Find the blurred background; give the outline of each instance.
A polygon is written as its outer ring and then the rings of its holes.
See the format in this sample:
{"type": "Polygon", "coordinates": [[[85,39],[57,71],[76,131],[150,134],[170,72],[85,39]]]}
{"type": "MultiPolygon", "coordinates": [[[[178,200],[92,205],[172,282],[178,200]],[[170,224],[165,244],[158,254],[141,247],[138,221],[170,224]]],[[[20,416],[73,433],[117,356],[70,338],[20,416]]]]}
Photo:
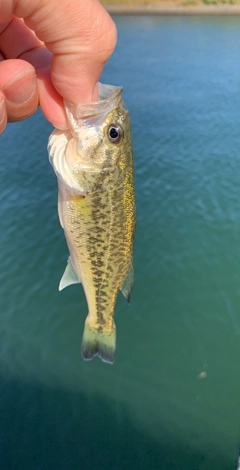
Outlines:
{"type": "Polygon", "coordinates": [[[115,314],[118,334],[116,360],[113,366],[102,363],[98,358],[86,364],[81,358],[80,347],[87,306],[81,285],[72,285],[59,294],[58,284],[65,268],[68,252],[57,214],[57,181],[47,157],[47,139],[53,128],[39,112],[26,121],[8,126],[1,138],[0,183],[1,190],[0,273],[0,470],[24,469],[121,470],[129,469],[194,470],[236,470],[240,423],[240,103],[240,17],[119,16],[114,18],[118,28],[118,45],[101,78],[102,82],[124,86],[124,100],[131,114],[135,160],[135,179],[137,203],[137,230],[134,254],[135,282],[130,307],[119,293],[115,314]]]}

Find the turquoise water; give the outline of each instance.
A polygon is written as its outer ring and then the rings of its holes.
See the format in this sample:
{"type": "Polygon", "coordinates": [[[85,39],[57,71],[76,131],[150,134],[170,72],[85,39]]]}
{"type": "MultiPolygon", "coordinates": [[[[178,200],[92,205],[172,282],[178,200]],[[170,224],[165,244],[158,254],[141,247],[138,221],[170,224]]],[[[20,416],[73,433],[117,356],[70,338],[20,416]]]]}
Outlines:
{"type": "Polygon", "coordinates": [[[124,98],[131,113],[135,156],[135,175],[137,202],[137,231],[135,247],[135,284],[130,307],[119,293],[116,310],[117,352],[114,366],[103,364],[97,358],[85,364],[80,355],[81,338],[87,307],[81,286],[75,285],[59,293],[57,289],[68,254],[56,211],[57,193],[56,180],[46,153],[47,139],[52,129],[39,112],[27,121],[9,126],[1,139],[0,182],[1,191],[0,274],[0,463],[1,470],[23,469],[52,470],[109,470],[148,469],[159,470],[235,470],[240,432],[240,97],[240,18],[116,17],[119,34],[118,48],[104,70],[102,82],[124,85],[124,98]]]}

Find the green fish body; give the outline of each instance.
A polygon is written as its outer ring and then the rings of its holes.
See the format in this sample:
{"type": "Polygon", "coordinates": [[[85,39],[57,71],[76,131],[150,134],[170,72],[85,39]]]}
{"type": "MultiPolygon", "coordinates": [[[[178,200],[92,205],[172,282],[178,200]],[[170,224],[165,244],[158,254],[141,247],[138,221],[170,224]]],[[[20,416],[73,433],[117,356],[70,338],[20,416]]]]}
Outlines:
{"type": "Polygon", "coordinates": [[[133,282],[133,260],[132,256],[135,226],[135,203],[133,169],[133,157],[129,114],[121,98],[122,88],[99,84],[99,102],[83,105],[65,105],[69,123],[69,130],[65,131],[55,130],[50,136],[48,149],[50,161],[57,176],[59,189],[58,202],[59,219],[64,231],[70,254],[67,266],[59,286],[59,291],[73,283],[82,282],[87,300],[89,311],[85,324],[82,343],[82,354],[84,359],[89,360],[95,355],[99,355],[103,361],[113,363],[116,345],[116,329],[114,321],[114,310],[118,291],[120,288],[129,303],[133,282]]]}

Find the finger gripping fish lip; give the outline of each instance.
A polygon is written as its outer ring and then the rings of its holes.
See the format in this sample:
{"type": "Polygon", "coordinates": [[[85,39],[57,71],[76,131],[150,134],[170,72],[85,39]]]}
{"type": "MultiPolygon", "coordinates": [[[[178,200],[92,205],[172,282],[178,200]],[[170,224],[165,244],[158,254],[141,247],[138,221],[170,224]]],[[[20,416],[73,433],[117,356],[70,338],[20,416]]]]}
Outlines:
{"type": "Polygon", "coordinates": [[[79,125],[79,120],[85,120],[98,115],[107,113],[117,106],[117,105],[121,99],[121,95],[124,87],[118,86],[106,85],[99,82],[98,85],[98,90],[99,100],[95,102],[87,103],[81,103],[75,104],[64,100],[65,109],[70,126],[70,128],[73,123],[75,126],[79,125]]]}

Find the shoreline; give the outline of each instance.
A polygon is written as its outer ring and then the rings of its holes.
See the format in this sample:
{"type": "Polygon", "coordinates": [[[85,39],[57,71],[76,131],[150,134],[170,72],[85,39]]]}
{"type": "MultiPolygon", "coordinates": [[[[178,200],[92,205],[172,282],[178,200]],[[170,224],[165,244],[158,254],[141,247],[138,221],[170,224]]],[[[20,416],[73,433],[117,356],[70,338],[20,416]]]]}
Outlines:
{"type": "Polygon", "coordinates": [[[158,5],[146,5],[108,4],[102,4],[111,15],[115,14],[118,15],[132,15],[130,14],[139,15],[206,15],[221,15],[231,16],[240,15],[240,5],[206,5],[186,6],[163,3],[158,5]]]}

